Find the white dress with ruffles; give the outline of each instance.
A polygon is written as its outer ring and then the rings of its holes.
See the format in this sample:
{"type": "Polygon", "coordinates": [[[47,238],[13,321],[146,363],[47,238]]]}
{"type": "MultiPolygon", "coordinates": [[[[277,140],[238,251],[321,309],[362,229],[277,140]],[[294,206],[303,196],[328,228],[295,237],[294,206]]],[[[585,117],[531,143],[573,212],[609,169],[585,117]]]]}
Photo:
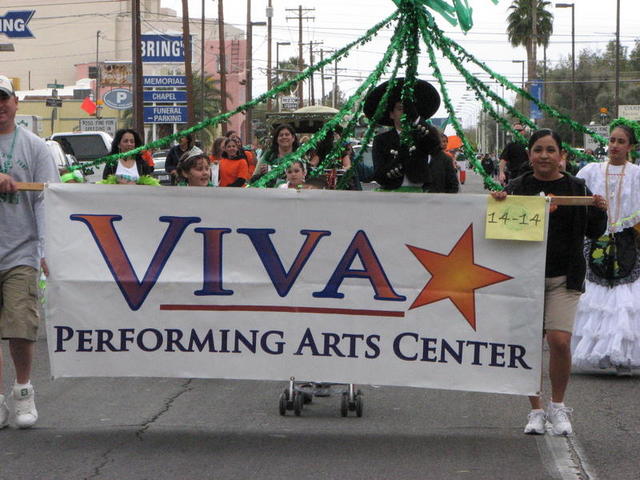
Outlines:
{"type": "MultiPolygon", "coordinates": [[[[604,368],[618,365],[636,367],[640,367],[640,280],[611,287],[600,285],[587,279],[585,291],[578,304],[572,340],[573,365],[580,369],[604,368]]],[[[619,193],[618,188],[623,166],[609,165],[608,172],[609,214],[615,218],[608,218],[609,226],[606,233],[617,232],[640,223],[640,167],[627,162],[619,193]],[[618,199],[621,205],[618,211],[618,199]]],[[[607,162],[588,164],[578,172],[577,176],[584,179],[589,189],[595,194],[606,196],[605,179],[607,162]]]]}

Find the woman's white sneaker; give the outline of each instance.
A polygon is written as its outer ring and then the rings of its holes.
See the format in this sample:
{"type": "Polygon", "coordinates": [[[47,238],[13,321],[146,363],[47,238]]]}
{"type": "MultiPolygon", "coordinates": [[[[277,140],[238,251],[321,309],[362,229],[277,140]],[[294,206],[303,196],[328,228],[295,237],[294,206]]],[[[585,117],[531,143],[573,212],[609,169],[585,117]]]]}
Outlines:
{"type": "Polygon", "coordinates": [[[547,416],[551,425],[551,430],[554,435],[564,435],[562,436],[572,435],[573,431],[570,419],[570,415],[573,411],[573,409],[564,406],[558,407],[549,406],[547,416]]]}
{"type": "Polygon", "coordinates": [[[529,413],[528,418],[528,422],[524,430],[524,434],[543,435],[546,430],[546,415],[544,410],[533,410],[529,413]]]}
{"type": "Polygon", "coordinates": [[[16,427],[23,429],[32,427],[36,422],[38,418],[38,413],[35,404],[35,395],[33,387],[30,383],[25,385],[21,385],[15,384],[12,393],[16,427]]]}

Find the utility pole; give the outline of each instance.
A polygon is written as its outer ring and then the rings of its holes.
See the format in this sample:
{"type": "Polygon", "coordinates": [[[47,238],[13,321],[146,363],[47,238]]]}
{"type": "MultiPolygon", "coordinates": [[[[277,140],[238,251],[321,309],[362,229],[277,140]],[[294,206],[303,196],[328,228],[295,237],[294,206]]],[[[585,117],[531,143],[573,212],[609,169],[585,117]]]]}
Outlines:
{"type": "Polygon", "coordinates": [[[141,38],[140,11],[140,0],[132,0],[132,43],[133,97],[133,129],[139,133],[145,139],[143,108],[143,69],[140,44],[141,38]]]}
{"type": "MultiPolygon", "coordinates": [[[[324,67],[325,66],[321,67],[321,104],[324,105],[324,101],[326,93],[325,93],[324,72],[324,67]]],[[[320,59],[321,63],[323,62],[324,58],[324,50],[320,48],[320,59]]]]}
{"type": "MultiPolygon", "coordinates": [[[[309,105],[315,105],[314,79],[313,72],[312,72],[309,78],[309,88],[310,94],[309,105]]],[[[313,50],[314,42],[310,40],[309,45],[310,63],[309,65],[311,68],[314,64],[313,50]]]]}
{"type": "MultiPolygon", "coordinates": [[[[273,88],[272,69],[272,23],[273,13],[272,0],[268,0],[268,5],[266,9],[267,25],[267,41],[268,45],[267,60],[267,89],[269,92],[273,88]]],[[[270,97],[267,103],[267,111],[271,112],[273,107],[272,98],[270,97]]]]}
{"type": "MultiPolygon", "coordinates": [[[[303,14],[311,11],[315,11],[315,8],[309,9],[303,9],[301,5],[296,9],[286,9],[286,11],[297,11],[299,14],[295,17],[286,17],[287,20],[291,19],[298,20],[299,24],[299,47],[298,70],[301,73],[303,69],[303,39],[302,20],[312,20],[316,17],[304,17],[303,14]]],[[[299,81],[297,87],[299,108],[303,106],[303,82],[299,81]]]]}
{"type": "MultiPolygon", "coordinates": [[[[556,8],[571,8],[571,32],[572,54],[572,65],[571,88],[571,113],[574,121],[577,121],[578,116],[576,110],[576,96],[575,73],[576,66],[575,47],[575,3],[555,3],[556,8]]],[[[571,129],[571,144],[575,147],[575,130],[571,129]]]]}
{"type": "MultiPolygon", "coordinates": [[[[252,22],[251,17],[251,0],[247,0],[247,29],[246,52],[246,64],[245,101],[246,102],[252,101],[252,30],[253,26],[266,25],[266,22],[252,22]]],[[[245,112],[245,130],[244,135],[246,143],[252,143],[252,121],[253,113],[252,109],[247,109],[245,112]]]]}
{"type": "MultiPolygon", "coordinates": [[[[324,80],[325,82],[324,65],[321,69],[321,77],[322,81],[321,82],[322,100],[321,104],[324,105],[326,94],[324,80]]],[[[330,54],[335,52],[335,50],[328,50],[320,49],[320,59],[322,63],[324,59],[324,53],[328,53],[330,54]]]]}
{"type": "Polygon", "coordinates": [[[619,104],[620,82],[620,0],[617,0],[616,33],[616,43],[615,76],[615,99],[614,118],[619,118],[619,104]]]}
{"type": "MultiPolygon", "coordinates": [[[[227,96],[226,89],[226,69],[225,46],[225,38],[223,4],[223,0],[218,0],[218,22],[219,44],[219,58],[220,80],[220,93],[221,97],[220,102],[221,115],[227,112],[227,107],[226,100],[227,96]]],[[[227,131],[227,122],[221,123],[222,129],[222,134],[225,135],[227,131]]]]}
{"type": "MultiPolygon", "coordinates": [[[[536,69],[537,65],[537,46],[538,42],[537,19],[537,14],[538,0],[531,1],[532,9],[532,47],[531,45],[532,54],[529,59],[528,90],[529,94],[533,94],[533,84],[537,79],[537,74],[536,69]]],[[[524,114],[530,117],[530,108],[527,108],[527,113],[524,114]]]]}
{"type": "MultiPolygon", "coordinates": [[[[315,95],[314,76],[312,72],[309,78],[310,85],[309,83],[309,105],[315,105],[315,95]]],[[[319,45],[323,43],[322,41],[318,42],[311,41],[307,44],[305,43],[304,45],[309,45],[310,62],[310,66],[314,66],[314,54],[313,47],[319,45]]]]}
{"type": "Polygon", "coordinates": [[[201,95],[200,117],[200,121],[203,121],[205,117],[205,111],[204,107],[205,101],[205,0],[202,0],[201,13],[202,11],[201,20],[201,56],[200,61],[201,95]]]}
{"type": "Polygon", "coordinates": [[[337,99],[338,77],[338,62],[337,58],[334,62],[334,83],[332,99],[332,108],[336,108],[337,103],[337,99]]]}
{"type": "Polygon", "coordinates": [[[99,43],[100,35],[101,31],[99,29],[96,33],[96,61],[95,63],[96,67],[95,90],[94,99],[97,105],[99,99],[100,79],[99,56],[99,43]]]}
{"type": "Polygon", "coordinates": [[[190,36],[189,14],[188,7],[188,0],[182,0],[183,29],[184,61],[186,81],[188,124],[189,127],[194,125],[195,112],[194,111],[193,85],[192,70],[192,48],[190,36]]]}

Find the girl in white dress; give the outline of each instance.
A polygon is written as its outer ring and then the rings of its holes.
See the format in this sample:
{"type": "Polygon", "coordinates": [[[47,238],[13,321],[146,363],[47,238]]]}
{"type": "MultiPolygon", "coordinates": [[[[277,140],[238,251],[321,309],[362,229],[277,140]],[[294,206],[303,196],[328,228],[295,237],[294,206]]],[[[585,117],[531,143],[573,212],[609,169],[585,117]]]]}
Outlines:
{"type": "Polygon", "coordinates": [[[586,290],[579,302],[572,339],[573,365],[581,369],[605,368],[614,367],[618,374],[631,374],[631,369],[640,367],[640,256],[636,242],[637,231],[633,227],[640,223],[640,168],[629,161],[631,153],[637,144],[637,134],[640,130],[640,125],[620,118],[612,123],[607,162],[588,164],[578,172],[577,176],[584,179],[588,187],[593,193],[605,196],[608,202],[608,227],[605,236],[595,241],[588,241],[585,249],[588,263],[586,290]]]}

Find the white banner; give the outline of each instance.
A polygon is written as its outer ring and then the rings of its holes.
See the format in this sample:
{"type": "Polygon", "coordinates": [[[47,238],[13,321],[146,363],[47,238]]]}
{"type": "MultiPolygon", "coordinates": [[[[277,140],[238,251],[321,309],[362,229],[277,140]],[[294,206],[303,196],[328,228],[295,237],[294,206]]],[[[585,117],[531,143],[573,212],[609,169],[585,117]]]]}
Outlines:
{"type": "Polygon", "coordinates": [[[299,380],[408,386],[531,395],[540,388],[544,273],[546,243],[484,239],[486,196],[319,191],[56,184],[46,188],[47,228],[47,257],[50,268],[46,320],[52,376],[141,376],[287,380],[292,376],[299,380]]]}

